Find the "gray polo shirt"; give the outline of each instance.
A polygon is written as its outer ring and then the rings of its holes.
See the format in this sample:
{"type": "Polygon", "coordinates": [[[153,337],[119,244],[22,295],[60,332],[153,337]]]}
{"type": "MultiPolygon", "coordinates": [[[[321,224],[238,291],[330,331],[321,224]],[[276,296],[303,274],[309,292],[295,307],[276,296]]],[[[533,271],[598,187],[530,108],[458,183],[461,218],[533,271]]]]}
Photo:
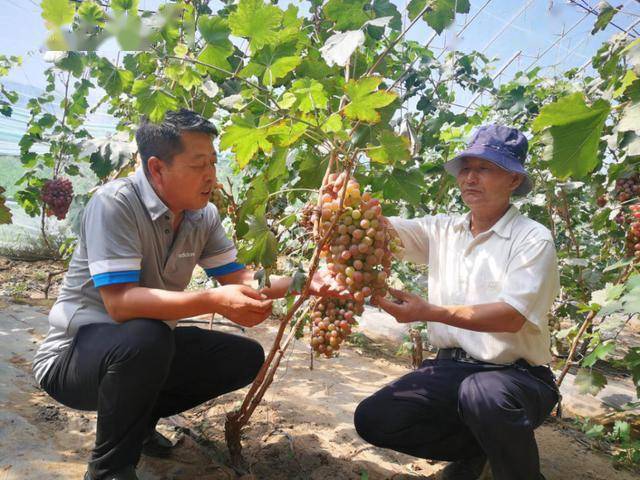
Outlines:
{"type": "MultiPolygon", "coordinates": [[[[80,326],[92,323],[116,323],[106,312],[98,287],[120,283],[139,283],[140,286],[182,292],[187,286],[197,263],[211,276],[224,275],[242,269],[243,265],[236,262],[237,249],[225,234],[217,209],[210,203],[201,210],[186,212],[179,229],[174,235],[172,228],[173,214],[157,195],[142,170],[138,169],[134,176],[113,181],[98,189],[87,205],[83,215],[78,241],[58,298],[49,315],[50,330],[34,357],[33,370],[39,384],[55,360],[69,345],[80,326]]],[[[173,328],[177,321],[167,322],[173,328]]]]}

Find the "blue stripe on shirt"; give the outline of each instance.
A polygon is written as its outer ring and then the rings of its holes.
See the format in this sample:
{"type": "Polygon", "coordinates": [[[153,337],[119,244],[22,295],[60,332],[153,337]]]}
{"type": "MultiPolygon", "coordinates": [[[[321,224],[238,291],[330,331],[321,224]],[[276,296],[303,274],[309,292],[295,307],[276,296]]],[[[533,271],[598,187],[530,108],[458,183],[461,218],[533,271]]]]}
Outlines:
{"type": "Polygon", "coordinates": [[[226,275],[243,269],[245,268],[245,265],[237,262],[232,262],[218,267],[205,269],[208,276],[212,276],[214,277],[226,275]]]}
{"type": "Polygon", "coordinates": [[[141,274],[141,270],[126,270],[128,271],[106,272],[92,276],[93,281],[96,288],[114,284],[139,282],[141,274]]]}

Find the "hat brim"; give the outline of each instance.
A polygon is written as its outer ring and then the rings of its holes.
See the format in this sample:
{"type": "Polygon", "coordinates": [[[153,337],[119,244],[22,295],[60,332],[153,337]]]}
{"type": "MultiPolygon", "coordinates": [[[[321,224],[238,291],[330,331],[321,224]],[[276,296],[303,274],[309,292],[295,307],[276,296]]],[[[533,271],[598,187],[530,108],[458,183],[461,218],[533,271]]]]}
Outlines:
{"type": "Polygon", "coordinates": [[[519,187],[513,191],[513,195],[524,196],[532,190],[533,186],[532,182],[527,172],[519,161],[511,156],[491,148],[483,146],[473,146],[462,152],[451,160],[444,164],[445,171],[456,177],[462,167],[462,160],[468,158],[478,158],[489,161],[503,169],[510,172],[517,173],[525,177],[519,187]]]}

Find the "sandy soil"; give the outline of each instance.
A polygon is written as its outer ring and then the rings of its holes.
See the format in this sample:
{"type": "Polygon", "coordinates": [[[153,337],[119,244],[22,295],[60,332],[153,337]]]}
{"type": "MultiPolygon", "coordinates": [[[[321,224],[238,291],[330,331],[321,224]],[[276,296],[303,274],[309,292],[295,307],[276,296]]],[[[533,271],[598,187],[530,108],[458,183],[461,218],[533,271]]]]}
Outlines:
{"type": "MultiPolygon", "coordinates": [[[[298,341],[288,353],[278,376],[244,432],[243,445],[250,472],[244,479],[359,479],[437,479],[442,465],[375,448],[359,439],[352,425],[352,412],[359,401],[392,379],[409,371],[408,364],[375,357],[355,347],[344,348],[339,358],[315,361],[313,370],[309,370],[309,356],[305,345],[298,341]]],[[[45,331],[46,307],[4,304],[0,334],[10,338],[0,351],[0,477],[7,480],[41,478],[60,479],[81,478],[92,442],[95,419],[94,413],[72,411],[59,405],[36,387],[30,373],[30,356],[45,331]]],[[[171,459],[160,460],[143,457],[138,469],[141,480],[173,479],[177,480],[198,479],[213,480],[238,478],[226,464],[227,456],[222,429],[226,412],[236,407],[242,398],[242,392],[236,392],[210,402],[184,414],[163,421],[160,429],[177,443],[171,459]]],[[[540,446],[543,469],[548,480],[573,479],[630,479],[639,477],[630,472],[614,470],[609,457],[593,451],[572,431],[565,432],[560,424],[553,422],[542,426],[537,433],[540,446]]],[[[250,335],[268,347],[275,331],[273,324],[252,329],[250,335]]]]}
{"type": "MultiPolygon", "coordinates": [[[[443,465],[372,447],[361,440],[353,429],[352,414],[358,402],[391,380],[409,371],[410,361],[353,346],[343,347],[340,357],[330,360],[316,359],[310,371],[307,346],[299,340],[287,353],[276,378],[243,434],[244,453],[250,472],[243,479],[355,479],[438,479],[443,465]]],[[[31,357],[47,330],[46,315],[51,301],[41,300],[47,271],[58,270],[60,265],[11,263],[0,258],[0,297],[0,307],[0,480],[82,478],[94,435],[95,417],[94,413],[73,411],[58,404],[37,388],[31,374],[31,357]]],[[[244,391],[239,391],[212,401],[184,414],[163,420],[160,429],[176,443],[172,458],[164,460],[143,457],[137,469],[141,480],[233,479],[239,477],[229,466],[223,431],[225,414],[240,405],[244,391]]],[[[610,457],[594,450],[592,442],[564,423],[552,420],[536,431],[540,449],[542,468],[548,480],[581,479],[635,479],[640,475],[613,467],[610,457]]],[[[261,342],[268,349],[275,333],[275,325],[271,323],[251,330],[247,334],[261,342]]],[[[208,319],[200,319],[199,327],[208,328],[208,319]]],[[[57,287],[59,277],[53,282],[52,293],[57,287]]]]}

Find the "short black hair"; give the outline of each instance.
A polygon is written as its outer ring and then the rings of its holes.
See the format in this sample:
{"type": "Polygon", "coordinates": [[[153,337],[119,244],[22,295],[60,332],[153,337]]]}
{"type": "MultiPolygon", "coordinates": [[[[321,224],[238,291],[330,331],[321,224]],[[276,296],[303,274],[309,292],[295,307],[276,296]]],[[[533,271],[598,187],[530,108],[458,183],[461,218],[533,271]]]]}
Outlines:
{"type": "Polygon", "coordinates": [[[185,131],[205,133],[213,137],[218,136],[218,131],[212,123],[196,112],[184,108],[177,111],[168,111],[161,123],[154,123],[144,117],[135,136],[144,171],[148,176],[148,161],[150,157],[155,156],[170,165],[173,160],[174,156],[182,152],[183,146],[181,139],[181,133],[185,131]]]}

